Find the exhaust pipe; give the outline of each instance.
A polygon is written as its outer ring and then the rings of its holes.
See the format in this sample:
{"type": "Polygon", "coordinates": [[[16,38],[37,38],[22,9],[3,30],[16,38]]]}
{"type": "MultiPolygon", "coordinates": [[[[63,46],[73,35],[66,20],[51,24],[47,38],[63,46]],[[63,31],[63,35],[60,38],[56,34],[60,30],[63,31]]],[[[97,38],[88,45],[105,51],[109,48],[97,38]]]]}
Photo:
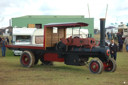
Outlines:
{"type": "Polygon", "coordinates": [[[105,47],[105,18],[101,18],[100,21],[100,47],[105,47]]]}

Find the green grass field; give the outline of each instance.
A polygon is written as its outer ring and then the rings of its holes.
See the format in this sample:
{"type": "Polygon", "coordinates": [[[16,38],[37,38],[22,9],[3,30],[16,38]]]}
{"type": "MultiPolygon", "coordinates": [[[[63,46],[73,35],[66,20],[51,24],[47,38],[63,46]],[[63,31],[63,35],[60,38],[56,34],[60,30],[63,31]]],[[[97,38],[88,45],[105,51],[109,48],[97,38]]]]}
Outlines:
{"type": "MultiPolygon", "coordinates": [[[[114,72],[104,72],[101,74],[94,74],[90,73],[88,67],[86,66],[72,66],[66,65],[63,63],[61,63],[55,62],[53,66],[42,66],[40,61],[39,64],[31,68],[25,68],[20,65],[19,56],[13,56],[13,54],[11,50],[7,50],[7,52],[6,57],[0,57],[0,85],[128,85],[128,54],[126,51],[122,52],[118,52],[117,57],[117,70],[114,72]],[[122,82],[126,82],[125,84],[122,82]]],[[[1,56],[1,51],[0,54],[1,56]]]]}

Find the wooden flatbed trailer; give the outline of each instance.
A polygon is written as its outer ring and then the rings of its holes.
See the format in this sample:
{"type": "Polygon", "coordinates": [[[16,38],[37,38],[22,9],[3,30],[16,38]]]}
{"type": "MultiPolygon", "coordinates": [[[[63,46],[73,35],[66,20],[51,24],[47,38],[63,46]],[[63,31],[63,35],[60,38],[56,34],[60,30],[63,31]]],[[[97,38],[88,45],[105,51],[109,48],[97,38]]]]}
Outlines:
{"type": "MultiPolygon", "coordinates": [[[[27,67],[31,67],[37,64],[39,59],[40,59],[42,63],[46,65],[51,64],[55,61],[58,62],[63,62],[68,65],[73,65],[80,66],[84,65],[88,62],[89,58],[90,57],[94,58],[89,62],[89,70],[93,73],[100,73],[104,70],[108,72],[114,72],[116,69],[116,62],[111,58],[109,58],[109,47],[105,46],[105,19],[100,19],[100,23],[101,23],[100,27],[101,29],[100,40],[100,44],[98,47],[96,44],[96,40],[93,38],[82,38],[79,36],[72,37],[66,38],[66,29],[69,28],[73,29],[77,27],[79,27],[79,31],[81,27],[88,26],[88,24],[79,22],[77,23],[68,23],[54,24],[50,24],[44,25],[44,39],[43,46],[27,45],[7,45],[8,48],[14,50],[19,50],[24,51],[20,57],[20,62],[22,66],[27,67]],[[56,32],[54,34],[54,28],[56,32]]],[[[80,31],[79,34],[80,36],[80,31]]],[[[72,33],[73,35],[73,32],[72,33]]]]}

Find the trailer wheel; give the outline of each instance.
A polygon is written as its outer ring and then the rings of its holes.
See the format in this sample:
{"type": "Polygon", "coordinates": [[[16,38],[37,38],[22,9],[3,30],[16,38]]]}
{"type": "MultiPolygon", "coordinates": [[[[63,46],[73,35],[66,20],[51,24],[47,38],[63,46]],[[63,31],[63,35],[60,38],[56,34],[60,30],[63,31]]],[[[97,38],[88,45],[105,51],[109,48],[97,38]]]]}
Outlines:
{"type": "Polygon", "coordinates": [[[90,72],[97,74],[98,74],[102,73],[103,69],[103,64],[101,60],[97,58],[95,58],[91,60],[89,64],[89,68],[90,72]]]}
{"type": "Polygon", "coordinates": [[[104,63],[104,71],[108,72],[112,72],[116,71],[117,65],[116,66],[116,62],[113,58],[109,58],[109,60],[108,61],[104,63]]]}
{"type": "Polygon", "coordinates": [[[20,62],[22,66],[27,67],[32,67],[34,65],[35,59],[35,58],[32,52],[28,51],[24,51],[21,55],[20,58],[20,62]]]}
{"type": "Polygon", "coordinates": [[[53,62],[49,61],[44,61],[44,57],[41,57],[40,60],[42,63],[42,65],[53,65],[53,62]]]}

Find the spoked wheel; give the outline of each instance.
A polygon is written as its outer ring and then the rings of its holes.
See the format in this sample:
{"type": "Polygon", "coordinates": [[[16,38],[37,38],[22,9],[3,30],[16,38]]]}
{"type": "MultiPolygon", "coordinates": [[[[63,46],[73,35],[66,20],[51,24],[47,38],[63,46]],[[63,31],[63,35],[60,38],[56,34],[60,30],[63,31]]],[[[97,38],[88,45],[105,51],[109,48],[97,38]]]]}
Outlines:
{"type": "Polygon", "coordinates": [[[44,57],[41,57],[40,60],[41,61],[43,65],[53,65],[53,62],[49,61],[44,61],[44,57]]]}
{"type": "Polygon", "coordinates": [[[21,55],[20,58],[20,62],[22,66],[27,67],[32,67],[34,65],[35,59],[35,58],[32,52],[28,51],[24,51],[21,55]]]}
{"type": "Polygon", "coordinates": [[[111,57],[108,61],[103,63],[104,65],[104,71],[108,72],[112,72],[116,71],[117,65],[116,66],[116,61],[112,58],[111,57]]]}
{"type": "Polygon", "coordinates": [[[97,74],[98,74],[102,73],[103,69],[103,64],[101,60],[97,58],[95,58],[91,60],[89,64],[89,68],[90,72],[97,74]]]}

